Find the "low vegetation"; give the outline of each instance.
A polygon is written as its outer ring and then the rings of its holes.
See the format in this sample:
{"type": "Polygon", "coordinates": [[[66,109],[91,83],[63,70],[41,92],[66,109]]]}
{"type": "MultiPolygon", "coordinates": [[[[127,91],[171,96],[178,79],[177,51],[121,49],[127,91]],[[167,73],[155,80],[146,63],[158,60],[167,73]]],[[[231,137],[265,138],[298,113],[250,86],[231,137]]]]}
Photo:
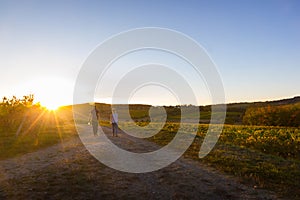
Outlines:
{"type": "Polygon", "coordinates": [[[244,116],[243,117],[243,123],[247,125],[257,125],[278,126],[299,127],[300,123],[300,103],[296,103],[298,104],[285,105],[277,106],[270,106],[259,107],[257,106],[248,108],[244,116]]]}
{"type": "Polygon", "coordinates": [[[67,139],[76,134],[73,123],[71,123],[64,118],[64,113],[59,111],[49,111],[38,104],[34,104],[34,95],[28,95],[20,99],[13,97],[10,99],[4,97],[0,106],[0,159],[8,158],[34,151],[49,146],[67,139]]]}
{"type": "MultiPolygon", "coordinates": [[[[283,196],[295,199],[300,198],[300,194],[298,189],[300,184],[300,130],[297,128],[286,128],[262,126],[248,126],[226,125],[214,149],[203,159],[198,158],[199,150],[209,125],[185,125],[186,129],[194,130],[198,127],[198,131],[194,141],[185,154],[186,157],[204,162],[220,170],[238,177],[242,180],[258,188],[266,188],[274,191],[283,196]]],[[[160,133],[148,139],[163,146],[169,143],[174,137],[179,126],[177,123],[168,123],[160,133]]]]}

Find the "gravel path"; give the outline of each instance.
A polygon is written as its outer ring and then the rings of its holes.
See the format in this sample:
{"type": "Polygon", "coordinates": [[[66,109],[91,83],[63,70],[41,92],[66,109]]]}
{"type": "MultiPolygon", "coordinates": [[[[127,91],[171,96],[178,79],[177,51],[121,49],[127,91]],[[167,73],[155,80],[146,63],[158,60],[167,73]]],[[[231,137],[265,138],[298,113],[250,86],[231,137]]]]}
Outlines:
{"type": "MultiPolygon", "coordinates": [[[[0,161],[0,199],[278,199],[274,193],[264,190],[252,188],[239,183],[235,178],[225,175],[197,161],[181,158],[167,167],[154,172],[139,174],[134,174],[117,171],[102,164],[88,153],[78,137],[70,140],[42,150],[24,155],[20,157],[0,161]]],[[[110,133],[111,129],[105,128],[104,130],[109,138],[117,145],[127,150],[142,151],[151,151],[158,148],[157,145],[148,141],[135,138],[123,134],[119,137],[112,137],[110,133]]],[[[91,127],[85,126],[84,128],[93,138],[91,131],[91,127]]]]}

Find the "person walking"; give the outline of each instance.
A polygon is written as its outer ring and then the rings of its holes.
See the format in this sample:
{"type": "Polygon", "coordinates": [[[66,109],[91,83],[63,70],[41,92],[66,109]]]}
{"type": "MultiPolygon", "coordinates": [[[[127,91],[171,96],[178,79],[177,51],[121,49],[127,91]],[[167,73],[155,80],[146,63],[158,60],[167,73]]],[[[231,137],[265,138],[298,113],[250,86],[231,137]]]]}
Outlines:
{"type": "Polygon", "coordinates": [[[119,137],[118,136],[118,112],[117,114],[116,109],[113,108],[112,111],[112,115],[111,113],[110,119],[112,124],[112,128],[113,136],[119,137]]]}
{"type": "Polygon", "coordinates": [[[96,104],[92,110],[91,109],[90,116],[90,120],[89,120],[92,124],[94,136],[97,136],[99,121],[100,116],[99,111],[96,107],[96,104]]]}

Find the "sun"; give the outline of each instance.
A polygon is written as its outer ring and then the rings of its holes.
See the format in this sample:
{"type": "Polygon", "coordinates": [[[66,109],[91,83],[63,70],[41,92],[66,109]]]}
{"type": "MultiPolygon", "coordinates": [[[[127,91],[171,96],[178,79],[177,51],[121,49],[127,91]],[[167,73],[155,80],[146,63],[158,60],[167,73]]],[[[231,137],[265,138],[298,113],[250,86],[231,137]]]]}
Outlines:
{"type": "Polygon", "coordinates": [[[39,78],[31,81],[27,84],[22,87],[27,87],[27,90],[30,89],[30,93],[33,93],[35,96],[35,101],[40,103],[42,105],[41,106],[45,107],[49,110],[53,111],[58,109],[61,106],[67,105],[71,105],[72,103],[73,91],[73,85],[68,80],[61,77],[42,77],[44,78],[39,78]]]}
{"type": "Polygon", "coordinates": [[[55,111],[61,106],[63,105],[59,105],[54,103],[48,103],[46,104],[42,104],[42,106],[45,106],[47,110],[51,111],[55,111]]]}

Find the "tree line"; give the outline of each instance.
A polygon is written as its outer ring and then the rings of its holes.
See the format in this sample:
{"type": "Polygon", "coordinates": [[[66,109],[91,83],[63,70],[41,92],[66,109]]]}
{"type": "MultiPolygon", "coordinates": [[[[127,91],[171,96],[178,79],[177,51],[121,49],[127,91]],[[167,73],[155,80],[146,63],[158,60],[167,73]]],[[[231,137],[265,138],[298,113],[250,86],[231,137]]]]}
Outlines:
{"type": "Polygon", "coordinates": [[[21,134],[25,134],[29,131],[31,132],[39,130],[41,126],[48,127],[53,126],[56,122],[55,116],[44,108],[38,103],[34,103],[34,94],[24,95],[23,98],[17,98],[15,95],[11,98],[3,97],[0,106],[0,133],[8,136],[11,135],[15,135],[17,136],[21,134]]]}

